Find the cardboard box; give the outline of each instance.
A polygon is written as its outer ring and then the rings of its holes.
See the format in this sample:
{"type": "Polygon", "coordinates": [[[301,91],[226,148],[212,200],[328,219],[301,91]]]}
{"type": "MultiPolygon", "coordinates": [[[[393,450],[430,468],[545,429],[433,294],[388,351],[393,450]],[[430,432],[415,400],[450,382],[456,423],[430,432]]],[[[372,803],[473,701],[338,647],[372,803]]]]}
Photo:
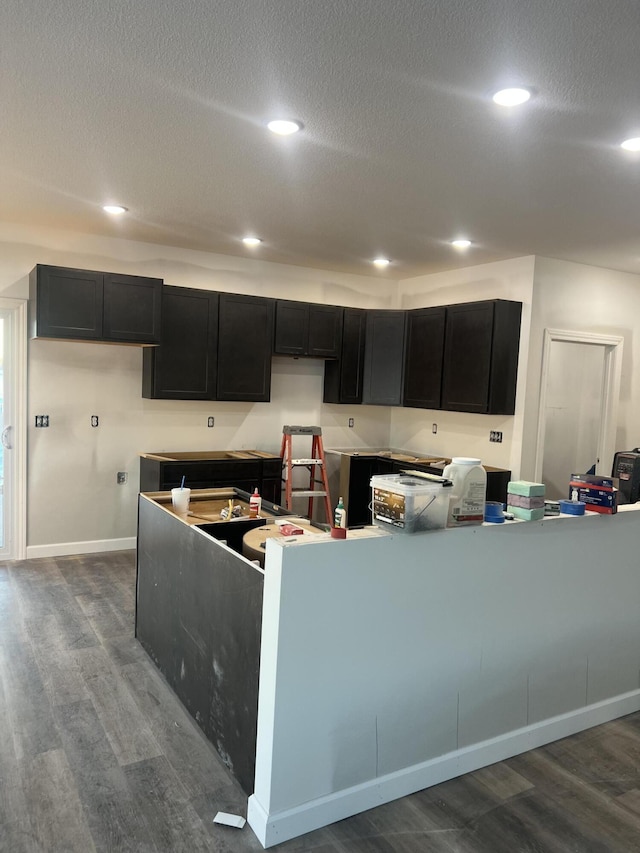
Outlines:
{"type": "Polygon", "coordinates": [[[584,475],[572,474],[569,486],[569,498],[585,502],[587,511],[598,512],[604,514],[613,514],[617,513],[618,491],[618,482],[617,478],[594,475],[584,475]]]}

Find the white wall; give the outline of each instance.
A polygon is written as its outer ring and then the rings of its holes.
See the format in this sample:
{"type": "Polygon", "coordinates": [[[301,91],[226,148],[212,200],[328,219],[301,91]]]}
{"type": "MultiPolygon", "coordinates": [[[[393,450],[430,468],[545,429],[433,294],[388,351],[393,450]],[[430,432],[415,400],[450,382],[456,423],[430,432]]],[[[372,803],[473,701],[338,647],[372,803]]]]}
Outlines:
{"type": "MultiPolygon", "coordinates": [[[[143,451],[251,448],[279,451],[284,422],[321,423],[326,446],[386,445],[389,440],[389,411],[383,408],[359,407],[354,412],[340,406],[322,404],[323,362],[277,358],[273,362],[272,402],[268,404],[143,400],[141,396],[142,350],[132,347],[36,340],[29,343],[28,444],[28,555],[102,548],[109,539],[126,544],[135,534],[139,467],[138,454],[143,451]],[[50,428],[34,430],[34,414],[50,414],[50,428]],[[130,474],[127,486],[116,486],[116,472],[124,470],[130,474]],[[101,426],[91,429],[90,415],[98,414],[101,426]],[[215,428],[206,428],[206,416],[215,415],[215,428]],[[348,416],[356,417],[355,429],[347,429],[348,416]]],[[[0,224],[0,294],[5,297],[28,298],[28,272],[38,263],[163,277],[167,284],[363,307],[390,307],[396,283],[373,277],[357,276],[66,232],[0,224]]]]}
{"type": "Polygon", "coordinates": [[[281,545],[271,538],[267,543],[259,698],[255,791],[249,801],[248,820],[265,847],[640,708],[640,624],[637,614],[640,585],[637,555],[640,540],[639,511],[631,507],[615,516],[569,517],[366,539],[353,538],[281,545]]]}
{"type": "Polygon", "coordinates": [[[640,444],[640,370],[633,368],[637,364],[635,344],[640,338],[640,276],[568,262],[536,257],[534,272],[534,295],[531,325],[528,371],[524,388],[526,414],[523,433],[522,464],[522,477],[533,479],[534,473],[544,329],[550,328],[574,331],[618,335],[624,337],[624,347],[616,449],[630,449],[640,444]]]}
{"type": "Polygon", "coordinates": [[[510,469],[515,477],[519,476],[524,412],[524,388],[528,362],[529,334],[533,287],[534,256],[482,265],[404,280],[399,283],[398,307],[406,309],[498,298],[523,302],[515,415],[511,416],[492,416],[419,409],[397,408],[391,412],[391,444],[395,447],[446,456],[456,455],[475,456],[488,465],[510,469]],[[503,443],[489,443],[489,433],[492,429],[503,432],[503,443]],[[437,423],[437,434],[432,433],[432,423],[437,423]]]}

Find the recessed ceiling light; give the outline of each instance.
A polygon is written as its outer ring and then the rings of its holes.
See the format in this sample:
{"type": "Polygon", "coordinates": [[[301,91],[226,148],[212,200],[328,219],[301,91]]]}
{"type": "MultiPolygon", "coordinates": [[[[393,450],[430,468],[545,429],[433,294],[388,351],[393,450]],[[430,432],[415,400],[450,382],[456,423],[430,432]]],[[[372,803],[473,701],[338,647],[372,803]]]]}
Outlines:
{"type": "Polygon", "coordinates": [[[380,268],[386,268],[390,263],[390,259],[382,257],[378,257],[371,262],[376,266],[380,268]]]}
{"type": "Polygon", "coordinates": [[[633,151],[635,152],[640,151],[640,137],[628,139],[622,142],[620,147],[628,151],[633,151]]]}
{"type": "Polygon", "coordinates": [[[128,209],[126,207],[119,205],[107,204],[103,206],[103,210],[110,214],[116,215],[120,215],[126,213],[128,209]]]}
{"type": "Polygon", "coordinates": [[[508,88],[496,92],[492,98],[495,103],[502,106],[516,106],[526,102],[531,98],[531,93],[529,90],[522,88],[508,88]]]}
{"type": "Polygon", "coordinates": [[[301,122],[294,120],[277,119],[268,122],[267,126],[269,130],[278,135],[291,135],[301,130],[303,126],[301,122]]]}
{"type": "Polygon", "coordinates": [[[258,238],[254,236],[245,236],[242,241],[245,245],[250,246],[256,246],[262,243],[262,239],[258,238]]]}
{"type": "Polygon", "coordinates": [[[458,249],[468,249],[471,245],[471,241],[467,239],[455,239],[450,242],[452,246],[458,249]]]}

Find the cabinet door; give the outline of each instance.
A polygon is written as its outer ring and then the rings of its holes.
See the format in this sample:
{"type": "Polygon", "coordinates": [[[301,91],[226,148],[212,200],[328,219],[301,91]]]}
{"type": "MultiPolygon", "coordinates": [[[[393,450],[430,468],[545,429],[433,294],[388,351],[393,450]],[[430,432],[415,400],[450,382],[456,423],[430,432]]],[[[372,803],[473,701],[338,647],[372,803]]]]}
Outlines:
{"type": "Polygon", "coordinates": [[[374,310],[367,313],[363,396],[363,403],[379,405],[401,405],[403,393],[405,311],[374,310]]]}
{"type": "Polygon", "coordinates": [[[442,399],[442,409],[495,414],[514,414],[521,314],[521,303],[504,300],[494,300],[450,306],[446,310],[446,319],[442,399]]]}
{"type": "Polygon", "coordinates": [[[162,296],[162,313],[160,346],[146,347],[143,353],[143,397],[159,399],[215,400],[216,390],[217,336],[218,326],[218,293],[188,288],[164,286],[162,296]]]}
{"type": "Polygon", "coordinates": [[[329,403],[358,404],[362,403],[366,318],[366,311],[361,309],[344,308],[344,313],[340,357],[338,361],[327,361],[325,364],[323,401],[329,403]]]}
{"type": "Polygon", "coordinates": [[[270,398],[271,358],[273,337],[274,309],[273,300],[259,297],[249,297],[232,294],[220,294],[219,313],[217,399],[233,401],[268,402],[270,398]]]}
{"type": "Polygon", "coordinates": [[[309,322],[307,354],[314,357],[325,358],[339,358],[343,325],[343,308],[336,306],[328,306],[317,304],[309,304],[309,322]]]}
{"type": "Polygon", "coordinates": [[[309,327],[309,307],[307,303],[293,301],[277,300],[275,308],[275,332],[274,353],[279,354],[302,355],[307,354],[309,327]]]}
{"type": "Polygon", "coordinates": [[[160,344],[160,328],[162,289],[162,280],[135,276],[104,273],[104,312],[103,335],[105,340],[136,343],[160,344]]]}
{"type": "Polygon", "coordinates": [[[491,373],[488,414],[514,414],[515,404],[521,321],[522,303],[504,300],[496,300],[494,307],[494,324],[492,348],[491,373]]]}
{"type": "Polygon", "coordinates": [[[447,307],[442,396],[442,408],[449,410],[484,413],[488,411],[494,305],[493,302],[477,302],[447,307]]]}
{"type": "Polygon", "coordinates": [[[30,274],[30,337],[63,338],[77,340],[101,340],[103,329],[103,274],[98,272],[39,265],[30,274]]]}
{"type": "Polygon", "coordinates": [[[372,514],[371,507],[372,499],[371,478],[376,475],[393,473],[394,466],[392,461],[381,457],[364,455],[349,458],[348,485],[343,496],[346,501],[347,515],[347,522],[349,526],[367,525],[372,523],[372,514]]]}
{"type": "Polygon", "coordinates": [[[441,395],[445,317],[445,307],[412,310],[407,312],[407,320],[405,376],[403,406],[436,409],[440,407],[441,395]]]}

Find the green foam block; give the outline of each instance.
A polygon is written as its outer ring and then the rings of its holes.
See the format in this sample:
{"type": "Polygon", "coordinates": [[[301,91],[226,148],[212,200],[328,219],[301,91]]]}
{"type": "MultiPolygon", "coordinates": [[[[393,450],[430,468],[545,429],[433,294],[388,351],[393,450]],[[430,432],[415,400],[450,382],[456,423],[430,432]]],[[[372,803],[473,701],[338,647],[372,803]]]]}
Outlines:
{"type": "Polygon", "coordinates": [[[537,483],[525,481],[509,481],[507,491],[510,493],[527,497],[540,496],[545,496],[545,485],[541,483],[537,483]]]}
{"type": "Polygon", "coordinates": [[[507,511],[513,514],[515,518],[518,518],[526,521],[537,520],[544,518],[545,512],[544,508],[537,508],[529,509],[507,505],[507,511]]]}

